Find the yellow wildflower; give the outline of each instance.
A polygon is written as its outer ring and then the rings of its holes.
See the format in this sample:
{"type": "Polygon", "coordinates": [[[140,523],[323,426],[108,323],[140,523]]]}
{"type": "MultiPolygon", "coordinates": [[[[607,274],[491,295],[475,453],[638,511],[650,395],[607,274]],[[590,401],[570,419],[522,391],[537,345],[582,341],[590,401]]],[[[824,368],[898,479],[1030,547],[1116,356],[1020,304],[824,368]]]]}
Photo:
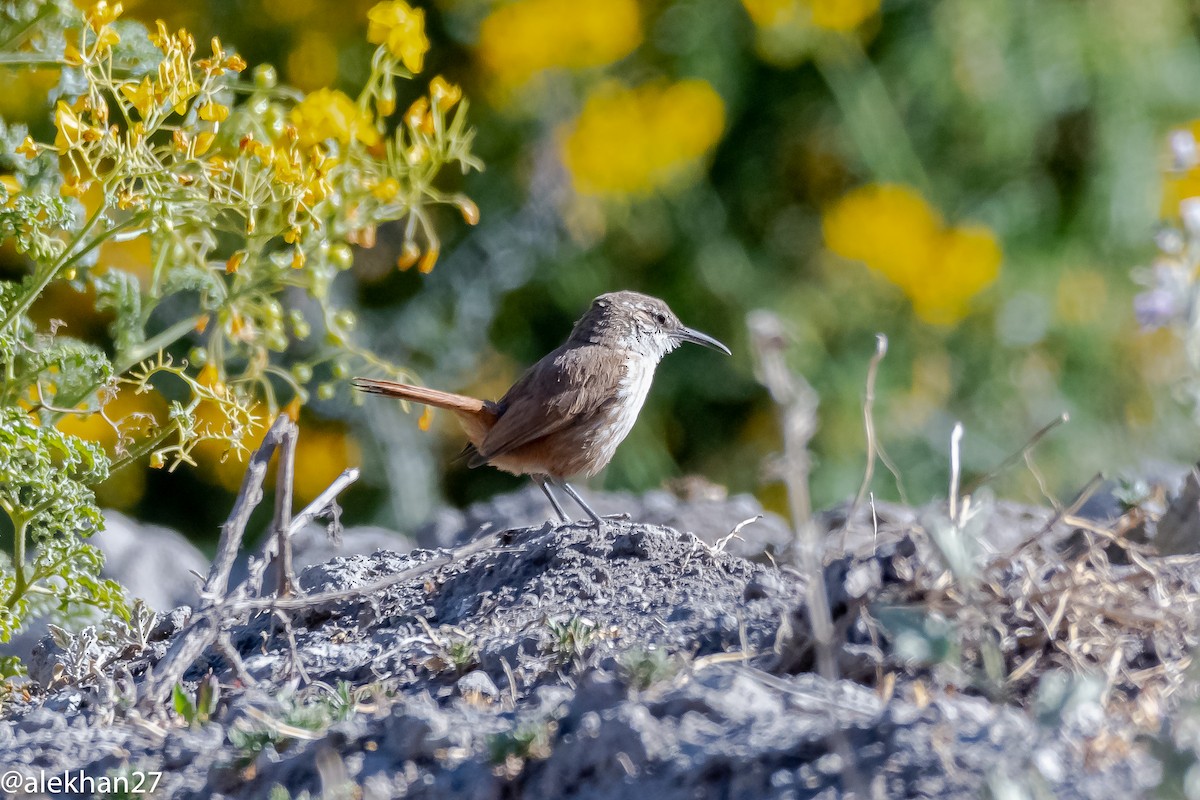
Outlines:
{"type": "Polygon", "coordinates": [[[429,248],[426,251],[420,258],[417,265],[419,272],[426,274],[430,273],[434,267],[440,254],[440,245],[435,242],[430,244],[429,248]]]}
{"type": "Polygon", "coordinates": [[[379,142],[379,135],[369,113],[360,110],[348,96],[337,90],[321,89],[310,94],[292,110],[290,119],[299,133],[299,140],[302,145],[309,146],[332,138],[345,145],[356,139],[369,147],[379,142]]]}
{"type": "Polygon", "coordinates": [[[123,13],[123,6],[120,2],[111,4],[103,0],[99,0],[87,14],[87,21],[92,30],[98,33],[103,28],[109,25],[123,13]]]}
{"type": "Polygon", "coordinates": [[[455,195],[451,200],[459,210],[465,222],[472,226],[477,225],[480,220],[480,210],[475,202],[465,195],[460,193],[455,195]]]}
{"type": "Polygon", "coordinates": [[[38,154],[38,150],[36,142],[31,137],[27,135],[21,144],[15,151],[18,154],[25,155],[27,159],[32,159],[36,158],[38,154]]]}
{"type": "MultiPolygon", "coordinates": [[[[302,435],[296,441],[296,468],[293,487],[298,503],[306,503],[312,501],[323,491],[346,469],[361,463],[361,453],[357,441],[340,425],[329,424],[307,425],[302,435]]],[[[244,468],[238,471],[239,479],[244,468]]]]}
{"type": "Polygon", "coordinates": [[[156,31],[148,34],[150,42],[166,54],[172,46],[173,38],[169,32],[164,21],[160,19],[155,22],[156,27],[156,31]]]}
{"type": "Polygon", "coordinates": [[[285,61],[285,72],[290,83],[297,88],[306,91],[314,90],[335,83],[338,75],[339,48],[337,42],[325,30],[304,30],[296,39],[285,61]]]}
{"type": "Polygon", "coordinates": [[[724,103],[706,81],[691,79],[671,84],[651,84],[630,89],[614,83],[603,84],[589,96],[581,113],[562,139],[563,157],[577,190],[587,194],[643,194],[666,187],[694,166],[719,140],[724,127],[724,103]]]}
{"type": "Polygon", "coordinates": [[[68,66],[77,67],[81,66],[84,60],[77,44],[68,37],[64,49],[63,60],[68,66]]]}
{"type": "Polygon", "coordinates": [[[228,118],[230,110],[227,106],[210,100],[202,105],[198,110],[198,115],[202,120],[214,122],[223,122],[228,118]]]}
{"type": "Polygon", "coordinates": [[[110,27],[106,26],[97,31],[96,50],[97,53],[103,53],[109,50],[121,40],[118,33],[110,27]]]}
{"type": "Polygon", "coordinates": [[[812,22],[815,26],[828,30],[843,32],[852,31],[875,14],[879,8],[880,0],[809,0],[805,3],[810,9],[812,22]]]}
{"type": "Polygon", "coordinates": [[[439,74],[430,83],[430,94],[435,105],[443,112],[447,111],[460,101],[462,94],[461,87],[446,80],[439,74]]]}
{"type": "Polygon", "coordinates": [[[422,255],[419,246],[414,242],[409,240],[404,242],[400,254],[397,259],[397,267],[399,271],[406,271],[416,264],[422,255]]]}
{"type": "Polygon", "coordinates": [[[126,99],[138,112],[143,119],[147,118],[155,107],[157,102],[156,92],[149,77],[144,77],[140,83],[136,85],[125,83],[120,86],[121,93],[126,99]]]}
{"type": "Polygon", "coordinates": [[[65,101],[59,100],[56,105],[54,118],[57,131],[55,142],[55,146],[60,152],[77,147],[83,140],[83,132],[88,127],[79,116],[65,101]]]}
{"type": "Polygon", "coordinates": [[[919,194],[904,186],[885,184],[872,184],[853,191],[843,197],[824,215],[823,226],[827,247],[842,257],[863,262],[892,282],[902,287],[913,284],[922,270],[934,261],[942,226],[940,217],[919,194]]]}
{"type": "Polygon", "coordinates": [[[787,29],[800,30],[813,27],[841,33],[851,32],[878,12],[881,0],[742,0],[743,5],[756,26],[761,29],[787,29]]]}
{"type": "Polygon", "coordinates": [[[947,228],[939,215],[919,194],[905,186],[873,184],[854,190],[836,202],[824,215],[823,226],[827,247],[842,257],[862,262],[900,288],[909,298],[918,317],[931,324],[954,325],[967,314],[971,299],[997,278],[1002,260],[1001,248],[994,235],[988,228],[976,225],[947,228]]]}
{"type": "Polygon", "coordinates": [[[67,197],[71,197],[82,198],[87,192],[91,188],[92,182],[88,180],[82,179],[79,175],[69,174],[64,179],[63,184],[60,189],[60,195],[67,197]]]}
{"type": "Polygon", "coordinates": [[[424,57],[430,46],[424,30],[424,10],[419,8],[415,9],[402,0],[387,0],[372,7],[368,13],[368,41],[374,44],[385,45],[390,53],[402,62],[409,71],[416,73],[422,71],[424,57]]]}
{"type": "Polygon", "coordinates": [[[395,178],[389,177],[374,186],[371,190],[372,195],[381,201],[386,202],[390,201],[398,195],[400,190],[399,182],[395,178]]]}
{"type": "Polygon", "coordinates": [[[193,151],[194,155],[199,156],[203,155],[210,149],[216,138],[212,132],[205,131],[197,134],[195,141],[195,146],[193,151]]]}
{"type": "Polygon", "coordinates": [[[404,117],[406,124],[415,131],[419,130],[427,135],[432,136],[434,132],[434,123],[430,113],[430,104],[428,98],[423,96],[417,98],[405,112],[404,117]]]}
{"type": "Polygon", "coordinates": [[[483,65],[503,87],[512,88],[520,85],[541,71],[552,68],[582,69],[610,64],[630,54],[642,41],[641,20],[637,0],[517,0],[497,7],[483,22],[480,29],[478,52],[483,65]]]}

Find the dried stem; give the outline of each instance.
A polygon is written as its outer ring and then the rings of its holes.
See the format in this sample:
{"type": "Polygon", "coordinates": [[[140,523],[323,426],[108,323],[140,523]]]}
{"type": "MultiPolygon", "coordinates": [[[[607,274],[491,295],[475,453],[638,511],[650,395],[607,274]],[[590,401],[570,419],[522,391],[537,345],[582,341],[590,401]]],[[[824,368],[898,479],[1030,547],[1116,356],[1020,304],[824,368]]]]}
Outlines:
{"type": "MultiPolygon", "coordinates": [[[[874,421],[875,390],[879,367],[888,350],[888,340],[885,334],[876,334],[876,348],[868,366],[863,406],[864,429],[866,438],[867,458],[864,474],[859,490],[846,514],[840,530],[841,547],[844,552],[846,545],[846,534],[860,506],[869,493],[874,474],[876,459],[882,461],[896,479],[898,488],[903,498],[904,494],[898,472],[887,458],[877,438],[874,421]]],[[[874,515],[874,501],[872,495],[872,507],[874,515]]]]}
{"type": "MultiPolygon", "coordinates": [[[[228,520],[223,526],[217,553],[202,591],[203,602],[184,631],[177,636],[165,655],[154,667],[146,680],[143,701],[152,708],[158,708],[172,688],[203,653],[211,646],[218,643],[226,626],[241,615],[260,606],[247,602],[260,588],[265,560],[252,566],[249,576],[232,591],[228,591],[229,575],[244,537],[250,515],[263,498],[263,487],[268,465],[276,449],[282,447],[281,470],[277,484],[274,536],[270,537],[276,549],[283,545],[282,552],[290,553],[290,536],[298,523],[304,524],[332,502],[332,491],[348,486],[357,475],[357,471],[346,471],[293,521],[290,514],[292,469],[295,444],[298,433],[295,423],[285,415],[279,415],[250,459],[242,485],[228,520]]],[[[279,563],[280,587],[290,591],[291,577],[290,564],[279,563]]]]}
{"type": "Polygon", "coordinates": [[[962,423],[958,421],[952,430],[950,441],[950,454],[951,468],[949,492],[949,516],[952,523],[957,526],[961,524],[958,516],[959,490],[961,478],[961,443],[964,431],[962,423]]]}
{"type": "Polygon", "coordinates": [[[787,340],[782,322],[775,315],[765,311],[755,311],[748,315],[747,321],[757,362],[756,369],[758,379],[768,390],[779,411],[784,441],[784,456],[783,477],[787,485],[793,520],[798,529],[810,520],[812,511],[809,489],[810,459],[808,445],[817,428],[816,412],[819,400],[816,393],[803,377],[793,374],[786,365],[785,355],[787,340]]]}
{"type": "Polygon", "coordinates": [[[279,597],[285,597],[294,593],[293,569],[291,535],[292,505],[297,427],[294,421],[288,419],[282,439],[275,492],[274,537],[277,541],[277,587],[276,592],[279,597]]]}
{"type": "Polygon", "coordinates": [[[270,459],[288,431],[294,431],[294,423],[284,415],[280,415],[265,435],[261,444],[251,457],[240,489],[229,518],[222,527],[217,553],[202,591],[207,605],[211,605],[225,596],[230,572],[241,544],[250,515],[264,497],[262,489],[270,459]]]}
{"type": "Polygon", "coordinates": [[[807,598],[806,608],[813,637],[819,673],[828,680],[837,680],[837,667],[833,647],[833,626],[824,578],[820,534],[812,518],[808,481],[810,462],[807,446],[816,429],[817,395],[809,384],[788,369],[785,358],[787,342],[782,322],[772,313],[760,310],[752,312],[747,319],[756,360],[757,377],[770,393],[778,409],[784,440],[784,480],[786,485],[801,565],[806,578],[807,598]]]}

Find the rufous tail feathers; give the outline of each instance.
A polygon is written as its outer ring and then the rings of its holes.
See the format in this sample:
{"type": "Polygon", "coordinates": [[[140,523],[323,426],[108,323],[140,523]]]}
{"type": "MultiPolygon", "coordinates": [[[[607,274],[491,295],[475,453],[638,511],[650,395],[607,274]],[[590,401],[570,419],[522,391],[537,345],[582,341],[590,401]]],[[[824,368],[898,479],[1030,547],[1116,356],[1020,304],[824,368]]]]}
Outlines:
{"type": "Polygon", "coordinates": [[[356,377],[352,380],[352,384],[361,391],[407,400],[422,404],[473,415],[482,414],[495,415],[490,403],[471,397],[388,380],[356,377]]]}
{"type": "Polygon", "coordinates": [[[472,446],[478,447],[499,417],[495,404],[467,396],[387,380],[356,377],[351,382],[360,391],[401,399],[448,410],[455,414],[462,426],[472,446]]]}

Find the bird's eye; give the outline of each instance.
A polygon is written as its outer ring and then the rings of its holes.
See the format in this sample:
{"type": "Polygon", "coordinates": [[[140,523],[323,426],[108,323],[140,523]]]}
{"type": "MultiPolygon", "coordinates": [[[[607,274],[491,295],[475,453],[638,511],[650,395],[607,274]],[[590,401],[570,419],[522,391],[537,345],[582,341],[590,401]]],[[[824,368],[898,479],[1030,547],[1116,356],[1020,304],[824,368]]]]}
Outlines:
{"type": "Polygon", "coordinates": [[[657,312],[653,315],[656,323],[660,325],[666,325],[667,321],[667,318],[665,314],[661,312],[657,312]]]}

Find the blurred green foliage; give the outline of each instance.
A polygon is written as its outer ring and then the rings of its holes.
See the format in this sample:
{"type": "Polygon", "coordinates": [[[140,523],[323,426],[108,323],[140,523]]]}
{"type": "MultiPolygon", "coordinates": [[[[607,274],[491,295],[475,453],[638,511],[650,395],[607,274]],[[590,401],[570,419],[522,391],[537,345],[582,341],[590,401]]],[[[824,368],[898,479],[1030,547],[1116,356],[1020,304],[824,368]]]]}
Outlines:
{"type": "MultiPolygon", "coordinates": [[[[945,0],[934,2],[843,0],[433,0],[424,8],[431,49],[424,70],[464,85],[486,170],[461,183],[481,208],[482,224],[471,230],[445,213],[441,262],[429,276],[396,269],[404,227],[386,228],[331,290],[359,313],[363,340],[436,385],[496,398],[521,369],[558,344],[594,295],[623,287],[663,296],[684,321],[732,344],[737,358],[715,364],[702,353],[680,352],[664,362],[639,423],[598,486],[648,488],[679,474],[698,473],[782,508],[780,490],[763,479],[763,459],[779,447],[773,412],[752,374],[743,316],[752,308],[769,307],[789,322],[795,338],[794,363],[822,396],[813,489],[818,507],[855,491],[865,459],[860,399],[875,332],[887,333],[892,347],[880,373],[876,424],[913,500],[946,493],[948,433],[957,419],[966,426],[963,456],[966,474],[985,472],[1061,411],[1072,420],[1038,448],[1038,463],[1052,491],[1067,495],[1097,470],[1139,469],[1146,458],[1191,460],[1193,430],[1173,391],[1181,360],[1173,335],[1139,331],[1131,310],[1130,268],[1150,258],[1163,204],[1161,185],[1166,132],[1200,114],[1200,48],[1195,7],[1182,0],[945,0]],[[908,226],[878,210],[856,218],[878,253],[904,261],[890,267],[840,256],[825,245],[825,215],[853,191],[878,184],[897,185],[927,207],[923,218],[939,238],[967,229],[1000,246],[999,276],[986,289],[961,290],[962,310],[931,321],[919,304],[960,279],[957,256],[946,246],[934,271],[908,226]]],[[[187,4],[127,2],[127,15],[238,43],[247,61],[276,63],[283,79],[303,89],[361,83],[370,68],[370,48],[361,36],[371,2],[349,0],[334,8],[314,0],[200,0],[187,4]]],[[[509,477],[451,463],[462,437],[439,415],[430,434],[416,433],[417,419],[370,407],[356,411],[344,388],[315,402],[308,426],[330,448],[380,467],[350,511],[409,523],[422,516],[422,497],[440,486],[458,503],[519,484],[509,477]]],[[[6,78],[15,88],[0,110],[46,128],[45,88],[36,76],[6,78]]],[[[999,492],[1033,500],[1040,496],[1031,475],[1015,469],[1000,479],[999,492]]],[[[209,503],[213,517],[191,517],[197,529],[215,524],[223,504],[209,503]]],[[[899,493],[885,473],[873,488],[883,497],[899,493]]],[[[150,496],[141,513],[174,520],[150,496]]],[[[150,495],[168,488],[154,475],[150,495]]]]}
{"type": "MultiPolygon", "coordinates": [[[[297,417],[312,393],[333,397],[336,374],[367,368],[403,377],[407,373],[353,344],[354,314],[330,301],[330,284],[354,261],[350,243],[373,241],[377,226],[403,218],[402,252],[408,264],[428,273],[441,249],[427,209],[444,203],[474,222],[479,212],[466,195],[441,193],[436,178],[443,167],[476,168],[461,89],[438,77],[392,126],[397,79],[412,80],[428,47],[421,14],[399,0],[374,6],[366,39],[379,44],[357,98],[326,88],[305,94],[278,84],[272,68],[257,69],[251,82],[239,77],[248,64],[212,36],[207,58],[188,32],[121,20],[122,6],[99,0],[82,13],[64,2],[30,0],[0,7],[0,63],[55,71],[54,137],[39,142],[21,125],[0,125],[0,240],[14,258],[16,279],[0,283],[0,593],[0,643],[7,642],[33,616],[73,625],[96,613],[129,618],[122,587],[100,578],[101,552],[84,540],[105,527],[94,487],[131,484],[125,475],[204,462],[218,480],[263,437],[267,420],[283,412],[297,417]],[[106,324],[101,335],[74,336],[79,310],[106,324]],[[75,306],[55,307],[54,287],[75,295],[75,306]]],[[[296,489],[312,492],[312,470],[296,489]]]]}

